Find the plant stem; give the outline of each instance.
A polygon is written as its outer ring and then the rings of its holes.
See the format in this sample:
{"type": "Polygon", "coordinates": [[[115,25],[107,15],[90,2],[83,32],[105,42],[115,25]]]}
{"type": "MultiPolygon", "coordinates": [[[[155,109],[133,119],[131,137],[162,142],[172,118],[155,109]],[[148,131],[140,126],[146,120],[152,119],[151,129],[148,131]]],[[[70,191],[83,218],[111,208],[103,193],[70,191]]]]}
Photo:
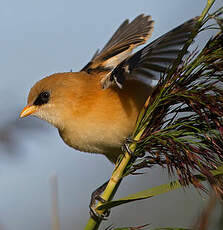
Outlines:
{"type": "Polygon", "coordinates": [[[206,6],[205,6],[204,10],[203,10],[201,15],[199,19],[199,22],[203,22],[202,21],[206,15],[213,4],[214,4],[215,0],[207,0],[206,6]]]}
{"type": "Polygon", "coordinates": [[[197,35],[201,26],[201,24],[204,18],[207,14],[212,5],[214,4],[215,0],[207,0],[207,1],[206,5],[199,18],[197,24],[195,28],[192,32],[190,38],[185,44],[183,48],[180,53],[179,53],[177,58],[174,62],[172,67],[167,76],[167,80],[168,79],[176,72],[177,68],[180,64],[184,55],[185,55],[189,47],[192,43],[194,39],[197,35]]]}
{"type": "MultiPolygon", "coordinates": [[[[101,196],[105,201],[108,201],[113,197],[114,193],[117,189],[123,177],[123,174],[131,158],[131,157],[128,152],[125,152],[124,156],[121,161],[116,164],[115,168],[111,177],[106,188],[101,196]]],[[[85,230],[95,230],[99,227],[101,220],[96,220],[92,218],[90,218],[86,226],[85,225],[85,230]]],[[[131,150],[133,153],[136,147],[136,143],[134,142],[129,145],[130,152],[131,150]]],[[[139,132],[134,139],[134,141],[138,141],[140,138],[143,132],[139,132]]],[[[102,215],[101,214],[106,210],[97,210],[98,214],[102,215]]],[[[96,210],[101,204],[102,206],[102,202],[99,201],[96,207],[96,210]]]]}

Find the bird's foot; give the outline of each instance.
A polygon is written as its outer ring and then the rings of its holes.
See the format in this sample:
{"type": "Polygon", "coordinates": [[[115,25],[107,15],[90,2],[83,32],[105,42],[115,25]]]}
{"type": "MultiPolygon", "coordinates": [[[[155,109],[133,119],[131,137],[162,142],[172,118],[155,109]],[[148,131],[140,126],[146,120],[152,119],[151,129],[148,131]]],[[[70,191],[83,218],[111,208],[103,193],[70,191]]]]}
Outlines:
{"type": "Polygon", "coordinates": [[[125,139],[125,143],[128,144],[135,143],[136,141],[130,137],[128,137],[125,139]]]}
{"type": "Polygon", "coordinates": [[[128,136],[125,140],[124,144],[122,146],[122,150],[123,152],[127,152],[131,157],[134,161],[135,160],[137,156],[135,155],[135,151],[134,153],[130,148],[129,145],[136,142],[136,141],[132,139],[129,137],[128,136]]]}
{"type": "MultiPolygon", "coordinates": [[[[107,218],[110,214],[110,210],[107,210],[101,214],[98,213],[95,206],[91,206],[90,204],[90,216],[94,219],[99,220],[97,219],[102,220],[107,220],[107,218]]],[[[97,200],[103,203],[104,203],[107,201],[105,200],[100,196],[96,197],[95,196],[95,200],[97,200]]]]}
{"type": "Polygon", "coordinates": [[[90,212],[90,216],[93,218],[99,220],[97,219],[106,220],[110,213],[110,211],[108,210],[103,213],[104,214],[99,214],[96,210],[95,204],[96,206],[96,201],[101,201],[99,202],[104,203],[107,201],[105,200],[101,197],[101,195],[105,189],[109,181],[108,181],[106,182],[95,190],[92,194],[91,197],[90,206],[89,204],[90,212]]]}
{"type": "Polygon", "coordinates": [[[134,160],[139,157],[140,158],[144,157],[145,155],[145,151],[138,152],[136,153],[132,151],[129,147],[129,144],[136,143],[137,143],[137,141],[129,137],[127,137],[124,144],[123,143],[122,150],[123,152],[126,151],[129,153],[133,160],[134,160]]]}

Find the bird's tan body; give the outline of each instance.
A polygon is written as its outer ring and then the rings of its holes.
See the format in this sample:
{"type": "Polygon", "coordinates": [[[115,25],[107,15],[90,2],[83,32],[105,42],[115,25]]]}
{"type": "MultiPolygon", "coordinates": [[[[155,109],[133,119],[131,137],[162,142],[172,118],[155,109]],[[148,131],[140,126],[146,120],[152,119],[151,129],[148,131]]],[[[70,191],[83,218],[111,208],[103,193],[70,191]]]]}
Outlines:
{"type": "Polygon", "coordinates": [[[31,96],[38,94],[36,91],[41,91],[47,89],[47,85],[52,85],[51,82],[54,82],[54,87],[51,92],[56,92],[56,96],[52,93],[52,99],[55,98],[54,103],[47,106],[51,107],[52,114],[44,116],[44,111],[40,111],[35,115],[51,123],[58,128],[60,134],[65,143],[72,147],[81,151],[95,153],[105,154],[110,161],[115,162],[118,156],[121,152],[121,146],[123,142],[133,131],[137,117],[146,99],[151,94],[151,88],[141,82],[133,80],[126,82],[125,86],[122,90],[115,86],[102,91],[100,80],[104,77],[105,73],[92,75],[83,72],[71,73],[60,73],[52,75],[39,81],[31,91],[27,104],[32,104],[35,98],[31,96]],[[56,108],[53,104],[57,104],[56,108]]]}
{"type": "Polygon", "coordinates": [[[197,18],[192,19],[165,34],[135,53],[131,55],[132,50],[138,46],[144,44],[151,35],[153,30],[153,21],[150,16],[146,16],[142,14],[135,18],[131,23],[127,20],[125,20],[100,52],[96,52],[92,59],[80,72],[74,73],[71,72],[54,74],[41,80],[34,85],[30,91],[28,98],[28,103],[19,116],[24,117],[30,115],[36,116],[52,124],[58,128],[59,132],[65,143],[74,148],[86,152],[104,154],[109,160],[115,163],[119,154],[121,153],[121,146],[123,142],[133,131],[137,117],[141,109],[147,98],[152,93],[152,88],[139,79],[143,76],[148,82],[152,79],[157,79],[161,73],[166,73],[169,67],[174,61],[180,50],[188,39],[196,23],[197,18]]]}

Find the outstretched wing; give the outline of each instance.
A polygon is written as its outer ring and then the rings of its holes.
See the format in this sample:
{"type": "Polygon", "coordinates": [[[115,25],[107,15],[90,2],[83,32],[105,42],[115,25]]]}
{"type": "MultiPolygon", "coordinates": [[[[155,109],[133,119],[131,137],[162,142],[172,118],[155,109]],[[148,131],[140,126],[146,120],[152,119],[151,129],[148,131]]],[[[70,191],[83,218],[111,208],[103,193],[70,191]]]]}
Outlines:
{"type": "Polygon", "coordinates": [[[152,21],[151,16],[146,16],[142,14],[137,17],[129,24],[129,20],[125,20],[117,30],[112,37],[101,51],[97,51],[90,62],[81,70],[84,71],[89,72],[97,69],[100,70],[110,70],[114,68],[125,59],[127,58],[134,48],[145,43],[150,36],[153,30],[154,21],[152,21]]]}
{"type": "Polygon", "coordinates": [[[196,17],[186,22],[165,34],[152,42],[131,56],[125,59],[112,70],[102,81],[102,88],[108,88],[111,84],[115,83],[121,88],[126,78],[127,77],[132,78],[132,77],[140,79],[143,78],[146,80],[153,79],[158,79],[161,73],[166,72],[168,68],[174,61],[177,58],[178,54],[188,39],[197,21],[198,17],[196,17]]]}

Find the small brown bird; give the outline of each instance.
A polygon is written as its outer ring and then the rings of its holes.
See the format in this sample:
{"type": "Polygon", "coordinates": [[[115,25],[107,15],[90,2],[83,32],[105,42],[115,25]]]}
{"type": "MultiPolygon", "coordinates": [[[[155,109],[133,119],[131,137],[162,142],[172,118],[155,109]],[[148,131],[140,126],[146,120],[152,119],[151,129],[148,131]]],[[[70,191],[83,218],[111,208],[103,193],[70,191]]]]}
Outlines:
{"type": "Polygon", "coordinates": [[[131,55],[132,50],[138,46],[144,44],[151,35],[154,23],[150,16],[140,15],[130,23],[126,19],[121,25],[112,37],[101,51],[97,51],[89,63],[79,72],[56,73],[37,82],[31,89],[28,98],[27,106],[21,112],[20,117],[25,117],[29,115],[33,115],[50,123],[58,129],[60,135],[66,144],[78,150],[85,152],[104,154],[111,162],[115,163],[121,151],[121,147],[124,141],[133,131],[137,117],[145,101],[152,91],[150,84],[152,79],[158,79],[160,74],[166,72],[169,66],[173,63],[182,47],[188,39],[193,28],[196,22],[196,18],[190,20],[162,36],[135,53],[131,55]]]}

